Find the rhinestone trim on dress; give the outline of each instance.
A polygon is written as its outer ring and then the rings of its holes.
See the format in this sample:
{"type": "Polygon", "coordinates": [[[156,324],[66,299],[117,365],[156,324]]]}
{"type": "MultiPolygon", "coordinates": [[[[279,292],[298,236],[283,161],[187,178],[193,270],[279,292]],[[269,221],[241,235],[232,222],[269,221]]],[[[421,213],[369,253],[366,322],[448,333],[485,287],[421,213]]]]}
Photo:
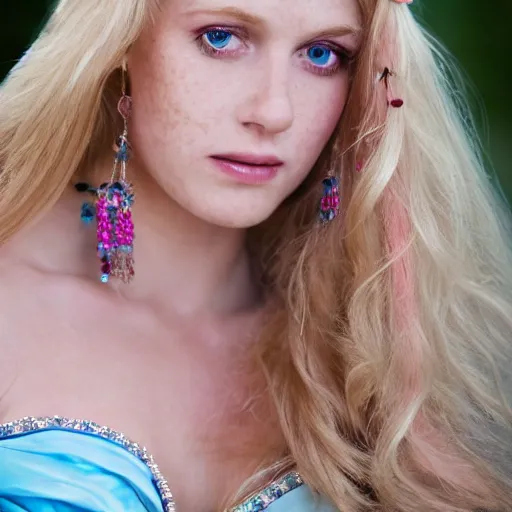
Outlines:
{"type": "Polygon", "coordinates": [[[266,510],[273,502],[288,492],[300,486],[304,483],[298,472],[290,472],[266,488],[262,491],[256,494],[243,503],[232,509],[228,512],[258,512],[266,510]]]}
{"type": "MultiPolygon", "coordinates": [[[[160,471],[153,458],[144,447],[130,440],[123,434],[108,427],[99,425],[91,421],[66,418],[58,416],[51,417],[27,417],[11,422],[0,425],[0,439],[48,429],[58,429],[81,432],[97,436],[113,442],[131,453],[141,460],[151,471],[154,483],[160,496],[164,512],[176,512],[175,502],[168,483],[160,471]]],[[[298,472],[290,472],[277,481],[268,486],[228,512],[260,512],[265,510],[275,501],[288,492],[304,484],[298,472]]]]}
{"type": "Polygon", "coordinates": [[[141,460],[150,470],[152,474],[154,483],[159,493],[164,511],[165,512],[176,512],[174,500],[167,482],[161,473],[153,458],[144,447],[130,440],[123,434],[107,427],[102,426],[90,421],[65,418],[55,416],[53,417],[28,417],[8,423],[0,425],[0,439],[47,429],[58,429],[82,432],[100,437],[113,442],[131,453],[141,460]]]}

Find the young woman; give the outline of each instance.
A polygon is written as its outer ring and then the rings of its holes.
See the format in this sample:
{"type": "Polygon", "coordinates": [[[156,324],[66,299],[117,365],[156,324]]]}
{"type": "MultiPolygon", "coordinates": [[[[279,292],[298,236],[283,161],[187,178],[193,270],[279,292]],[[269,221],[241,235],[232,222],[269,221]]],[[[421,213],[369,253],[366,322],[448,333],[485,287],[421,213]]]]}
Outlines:
{"type": "Polygon", "coordinates": [[[512,510],[512,413],[506,396],[512,322],[512,285],[509,212],[484,173],[471,127],[441,52],[415,21],[406,2],[388,0],[61,0],[33,47],[5,81],[0,92],[0,511],[151,511],[422,511],[512,510]]]}

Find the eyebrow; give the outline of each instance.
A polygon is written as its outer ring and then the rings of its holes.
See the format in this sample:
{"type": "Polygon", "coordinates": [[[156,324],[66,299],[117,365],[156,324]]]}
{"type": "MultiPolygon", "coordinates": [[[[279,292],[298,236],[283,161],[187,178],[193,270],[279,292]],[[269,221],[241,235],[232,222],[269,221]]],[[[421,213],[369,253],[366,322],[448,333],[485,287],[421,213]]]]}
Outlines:
{"type": "Polygon", "coordinates": [[[197,10],[191,11],[186,14],[190,14],[197,15],[195,14],[223,15],[235,18],[246,23],[258,26],[264,25],[265,23],[263,19],[255,15],[254,15],[235,7],[224,7],[226,8],[211,9],[197,10]]]}
{"type": "Polygon", "coordinates": [[[337,37],[350,35],[353,36],[359,36],[361,32],[361,29],[357,27],[346,25],[341,25],[343,26],[338,26],[323,30],[319,33],[315,33],[315,38],[320,37],[337,37]]]}
{"type": "MultiPolygon", "coordinates": [[[[262,18],[235,7],[223,7],[225,8],[198,10],[192,11],[186,14],[195,14],[224,15],[255,26],[264,26],[265,22],[262,18]]],[[[337,37],[349,35],[358,36],[361,32],[360,28],[348,25],[341,25],[325,29],[315,34],[310,39],[321,37],[337,37]]]]}

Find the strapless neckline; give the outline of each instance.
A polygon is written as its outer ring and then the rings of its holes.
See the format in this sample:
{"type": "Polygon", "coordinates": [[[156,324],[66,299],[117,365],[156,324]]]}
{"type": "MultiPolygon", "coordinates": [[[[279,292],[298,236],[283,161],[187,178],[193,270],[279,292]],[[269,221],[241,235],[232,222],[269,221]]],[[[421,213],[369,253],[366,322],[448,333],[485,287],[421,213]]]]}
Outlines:
{"type": "MultiPolygon", "coordinates": [[[[5,438],[18,436],[46,430],[64,430],[99,437],[114,443],[130,453],[144,463],[151,472],[154,484],[159,494],[164,512],[176,512],[175,502],[168,482],[160,470],[153,457],[145,447],[133,441],[121,432],[108,427],[100,425],[92,421],[68,418],[59,416],[44,416],[42,417],[27,417],[0,425],[0,441],[5,438]]],[[[226,512],[244,512],[264,510],[272,503],[285,494],[304,484],[298,472],[293,471],[286,474],[259,492],[254,494],[242,503],[226,512]]]]}

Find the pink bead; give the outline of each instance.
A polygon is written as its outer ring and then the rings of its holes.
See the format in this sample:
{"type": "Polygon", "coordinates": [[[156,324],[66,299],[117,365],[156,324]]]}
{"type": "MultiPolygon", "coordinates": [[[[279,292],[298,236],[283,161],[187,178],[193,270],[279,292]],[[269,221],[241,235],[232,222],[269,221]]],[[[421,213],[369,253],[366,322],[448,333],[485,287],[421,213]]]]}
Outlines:
{"type": "Polygon", "coordinates": [[[118,110],[122,117],[127,120],[130,117],[132,108],[132,101],[131,97],[124,95],[123,95],[119,101],[118,104],[118,110]]]}

